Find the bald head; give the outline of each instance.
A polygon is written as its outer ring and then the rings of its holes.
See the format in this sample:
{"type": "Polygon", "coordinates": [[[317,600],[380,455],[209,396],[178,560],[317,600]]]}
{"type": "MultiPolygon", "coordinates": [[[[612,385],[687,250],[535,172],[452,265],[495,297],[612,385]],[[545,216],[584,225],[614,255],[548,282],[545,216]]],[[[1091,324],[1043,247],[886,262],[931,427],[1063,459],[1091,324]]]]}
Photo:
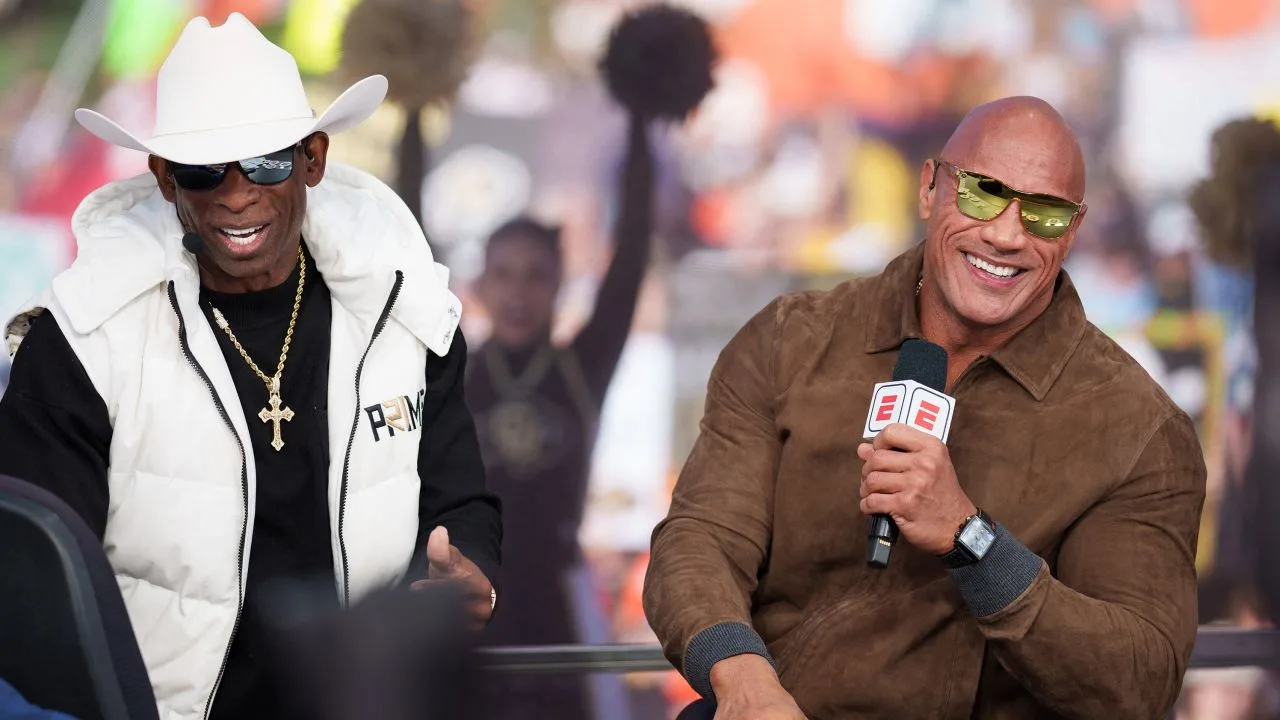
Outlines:
{"type": "Polygon", "coordinates": [[[1011,97],[977,107],[964,118],[942,151],[941,158],[959,169],[993,178],[1026,195],[1049,195],[1078,204],[1067,227],[1054,238],[1037,234],[1040,218],[1033,198],[1026,199],[1031,210],[1020,200],[982,204],[981,186],[962,196],[963,185],[950,169],[942,173],[933,161],[922,163],[919,192],[919,216],[925,223],[924,257],[918,308],[925,334],[950,352],[980,355],[1000,347],[1041,314],[1052,303],[1056,281],[1086,213],[1084,164],[1080,144],[1061,116],[1046,102],[1032,97],[1011,97]],[[996,215],[984,218],[992,208],[996,215]]]}
{"type": "Polygon", "coordinates": [[[999,179],[1012,188],[1025,192],[1058,196],[1078,203],[1083,201],[1085,189],[1085,170],[1083,154],[1075,134],[1055,109],[1045,101],[1035,97],[1019,96],[1000,99],[977,107],[965,116],[943,149],[942,157],[957,166],[999,179]]]}

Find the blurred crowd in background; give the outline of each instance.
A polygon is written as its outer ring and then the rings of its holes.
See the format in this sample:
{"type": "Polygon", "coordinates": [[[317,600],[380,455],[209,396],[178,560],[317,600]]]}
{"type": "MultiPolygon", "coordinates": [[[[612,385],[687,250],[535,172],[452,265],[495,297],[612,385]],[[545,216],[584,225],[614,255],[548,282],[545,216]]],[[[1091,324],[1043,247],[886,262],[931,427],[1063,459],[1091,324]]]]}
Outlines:
{"type": "MultiPolygon", "coordinates": [[[[650,529],[664,514],[671,486],[697,430],[706,379],[718,352],[740,325],[779,292],[827,286],[875,271],[919,238],[915,209],[921,163],[940,149],[961,115],[976,104],[1006,95],[1033,94],[1053,103],[1080,135],[1088,162],[1088,214],[1067,264],[1092,321],[1126,347],[1198,422],[1209,469],[1209,490],[1201,535],[1202,623],[1271,625],[1233,554],[1250,541],[1222,528],[1247,458],[1255,364],[1251,270],[1211,262],[1186,194],[1211,172],[1211,134],[1231,119],[1280,117],[1280,1],[1259,0],[679,0],[709,23],[719,55],[713,91],[687,123],[654,128],[656,208],[654,242],[629,335],[600,413],[585,498],[562,498],[586,506],[577,536],[582,552],[578,631],[564,642],[649,642],[639,598],[650,529]]],[[[638,0],[470,0],[479,47],[456,99],[418,114],[428,170],[418,200],[430,242],[464,304],[463,328],[473,349],[489,336],[490,320],[474,291],[490,233],[521,212],[559,230],[564,278],[556,304],[555,337],[572,339],[596,311],[596,292],[612,257],[628,119],[601,82],[597,63],[611,28],[638,0]]],[[[0,310],[12,308],[39,289],[76,256],[68,220],[81,198],[105,182],[146,171],[144,155],[108,146],[75,126],[73,108],[91,105],[144,130],[151,127],[155,72],[188,18],[206,14],[215,24],[239,10],[296,57],[317,108],[343,86],[342,42],[345,19],[357,0],[0,0],[0,310]]],[[[1193,672],[1180,711],[1188,718],[1268,717],[1280,710],[1274,678],[1259,670],[1193,672]]],[[[662,718],[694,696],[676,673],[588,678],[590,700],[599,718],[662,718]]],[[[390,101],[370,122],[335,139],[330,156],[393,181],[407,111],[390,101]]],[[[0,393],[8,372],[0,358],[0,393]]]]}

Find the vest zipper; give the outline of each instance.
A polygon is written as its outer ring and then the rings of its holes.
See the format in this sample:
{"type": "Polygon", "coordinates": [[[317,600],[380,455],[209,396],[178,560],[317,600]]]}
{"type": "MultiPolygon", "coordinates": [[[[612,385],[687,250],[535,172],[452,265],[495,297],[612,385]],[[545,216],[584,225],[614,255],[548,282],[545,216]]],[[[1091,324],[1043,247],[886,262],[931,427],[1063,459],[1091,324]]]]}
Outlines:
{"type": "Polygon", "coordinates": [[[237,578],[239,598],[237,604],[237,611],[232,630],[214,686],[207,701],[204,717],[207,720],[210,714],[214,698],[224,675],[232,645],[242,618],[243,606],[243,597],[241,591],[243,584],[245,542],[247,533],[248,503],[247,456],[243,442],[236,431],[228,413],[207,374],[195,359],[189,347],[185,321],[178,304],[174,283],[170,281],[168,288],[168,296],[179,323],[178,335],[182,352],[194,370],[199,374],[209,391],[222,418],[236,439],[242,453],[242,499],[244,510],[242,522],[237,569],[237,578]]]}
{"type": "Polygon", "coordinates": [[[400,291],[403,279],[403,272],[396,270],[396,279],[388,299],[374,327],[372,335],[357,366],[355,377],[355,411],[345,455],[341,479],[339,512],[338,519],[338,535],[342,564],[344,600],[343,606],[348,607],[350,603],[349,571],[348,560],[343,531],[351,455],[361,413],[360,390],[360,382],[365,361],[372,346],[384,327],[400,291]]]}

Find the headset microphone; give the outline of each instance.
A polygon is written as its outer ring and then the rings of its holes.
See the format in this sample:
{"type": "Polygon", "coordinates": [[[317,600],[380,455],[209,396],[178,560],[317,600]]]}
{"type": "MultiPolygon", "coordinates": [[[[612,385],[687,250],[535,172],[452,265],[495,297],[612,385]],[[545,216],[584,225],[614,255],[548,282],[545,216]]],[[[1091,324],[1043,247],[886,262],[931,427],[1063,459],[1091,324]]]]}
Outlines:
{"type": "Polygon", "coordinates": [[[204,249],[204,242],[202,237],[198,234],[194,232],[187,232],[183,235],[182,244],[186,250],[194,255],[199,255],[204,249]]]}

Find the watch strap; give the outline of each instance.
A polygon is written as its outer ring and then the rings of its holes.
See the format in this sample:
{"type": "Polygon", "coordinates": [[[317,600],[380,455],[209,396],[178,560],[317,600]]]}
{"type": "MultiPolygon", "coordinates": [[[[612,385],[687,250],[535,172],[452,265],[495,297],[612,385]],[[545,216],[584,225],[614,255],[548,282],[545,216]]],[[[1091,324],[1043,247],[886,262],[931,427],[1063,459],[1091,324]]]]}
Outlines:
{"type": "Polygon", "coordinates": [[[953,549],[941,557],[941,561],[946,568],[952,569],[967,566],[978,561],[961,546],[957,544],[953,549]]]}
{"type": "Polygon", "coordinates": [[[985,523],[994,531],[996,526],[994,522],[978,507],[976,513],[965,518],[959,525],[953,540],[953,548],[940,558],[944,566],[948,568],[956,568],[975,563],[979,560],[960,541],[961,536],[967,526],[976,519],[985,523]]]}

